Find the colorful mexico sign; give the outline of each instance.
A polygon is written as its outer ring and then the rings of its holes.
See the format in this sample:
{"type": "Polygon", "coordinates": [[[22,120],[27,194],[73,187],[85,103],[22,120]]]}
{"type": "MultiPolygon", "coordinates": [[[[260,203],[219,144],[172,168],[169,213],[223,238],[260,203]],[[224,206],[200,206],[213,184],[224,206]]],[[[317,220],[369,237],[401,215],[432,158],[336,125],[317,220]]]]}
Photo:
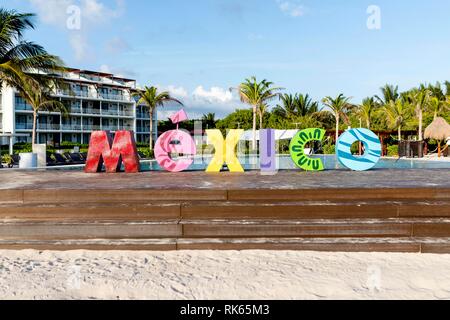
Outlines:
{"type": "MultiPolygon", "coordinates": [[[[130,173],[140,172],[140,165],[133,131],[117,131],[113,140],[110,133],[106,131],[95,131],[91,136],[85,172],[90,173],[101,172],[103,164],[107,173],[119,172],[123,162],[125,172],[130,173]]],[[[342,165],[352,170],[363,171],[372,169],[377,163],[381,157],[381,143],[376,134],[367,129],[360,128],[348,130],[339,137],[336,147],[337,158],[342,165]],[[359,141],[363,143],[365,152],[362,156],[354,156],[351,152],[352,144],[359,141]]],[[[193,159],[172,159],[170,155],[175,153],[194,156],[197,152],[195,141],[188,133],[178,129],[164,132],[156,142],[154,151],[156,160],[161,167],[170,172],[180,172],[188,169],[193,164],[193,159]]],[[[236,147],[245,130],[230,130],[224,139],[221,130],[215,130],[206,130],[208,139],[215,149],[215,153],[205,172],[220,172],[225,163],[231,172],[245,172],[236,154],[236,147]]],[[[311,157],[305,153],[305,147],[308,143],[316,141],[323,141],[326,131],[317,127],[299,131],[290,143],[290,150],[291,158],[298,167],[307,171],[324,171],[324,166],[321,159],[311,157]]],[[[264,172],[272,172],[276,170],[275,129],[260,130],[260,169],[264,172]]],[[[172,117],[172,122],[177,123],[186,119],[186,117],[172,117]]]]}

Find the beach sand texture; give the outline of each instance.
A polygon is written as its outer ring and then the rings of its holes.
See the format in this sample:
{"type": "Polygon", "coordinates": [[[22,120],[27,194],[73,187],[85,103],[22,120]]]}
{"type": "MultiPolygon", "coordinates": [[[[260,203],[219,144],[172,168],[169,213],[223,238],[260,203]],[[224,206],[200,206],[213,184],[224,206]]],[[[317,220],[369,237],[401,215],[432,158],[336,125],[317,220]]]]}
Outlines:
{"type": "Polygon", "coordinates": [[[25,250],[25,251],[0,251],[0,298],[5,299],[450,299],[450,255],[375,253],[337,253],[282,251],[186,251],[175,252],[75,251],[62,252],[25,250]]]}

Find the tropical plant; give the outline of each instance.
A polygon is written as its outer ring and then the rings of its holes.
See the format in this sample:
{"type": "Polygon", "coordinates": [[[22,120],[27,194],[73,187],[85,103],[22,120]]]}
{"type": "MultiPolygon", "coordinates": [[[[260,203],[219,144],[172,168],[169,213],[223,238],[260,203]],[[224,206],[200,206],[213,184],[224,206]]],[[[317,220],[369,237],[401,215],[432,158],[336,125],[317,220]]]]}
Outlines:
{"type": "Polygon", "coordinates": [[[257,110],[259,117],[260,122],[259,127],[261,131],[263,128],[263,124],[264,116],[266,113],[268,109],[268,105],[266,104],[261,104],[258,108],[257,110]]]}
{"type": "Polygon", "coordinates": [[[206,113],[208,114],[204,114],[202,118],[202,123],[208,128],[214,128],[217,122],[215,117],[216,117],[215,113],[206,113]]]}
{"type": "Polygon", "coordinates": [[[239,85],[237,89],[238,90],[241,101],[248,104],[252,106],[253,118],[253,122],[252,129],[253,133],[252,142],[252,149],[256,151],[256,126],[258,109],[265,105],[270,101],[278,97],[279,97],[279,92],[281,88],[273,86],[273,83],[265,79],[259,82],[257,81],[256,77],[251,77],[244,82],[239,85]]]}
{"type": "Polygon", "coordinates": [[[51,96],[53,92],[54,86],[50,85],[52,83],[39,81],[31,77],[27,77],[20,78],[20,82],[16,81],[15,86],[21,96],[31,107],[33,111],[32,145],[36,143],[37,121],[39,112],[44,111],[60,112],[64,115],[68,114],[65,105],[61,101],[53,99],[51,96]]]}
{"type": "Polygon", "coordinates": [[[392,101],[395,101],[400,98],[399,89],[398,91],[398,86],[395,86],[387,84],[384,87],[380,88],[382,95],[381,97],[377,95],[374,97],[378,100],[376,101],[382,105],[385,105],[392,101]]]}
{"type": "Polygon", "coordinates": [[[397,129],[398,133],[398,140],[401,141],[402,139],[402,129],[407,123],[410,117],[410,111],[411,109],[409,104],[404,101],[400,99],[396,101],[391,101],[386,105],[383,108],[384,113],[388,124],[391,129],[397,129]]]}
{"type": "Polygon", "coordinates": [[[63,63],[58,57],[48,54],[46,50],[41,46],[23,39],[24,32],[28,29],[35,29],[32,20],[35,15],[26,13],[18,13],[13,10],[0,9],[0,81],[5,83],[13,87],[17,85],[21,82],[28,72],[35,72],[31,75],[37,79],[39,75],[36,71],[52,71],[62,69],[63,63]]]}
{"type": "Polygon", "coordinates": [[[364,122],[365,122],[366,128],[370,129],[371,127],[371,121],[374,115],[378,108],[378,105],[373,97],[369,97],[371,98],[366,98],[363,100],[361,105],[357,106],[356,110],[356,114],[359,119],[364,122]]]}
{"type": "Polygon", "coordinates": [[[318,102],[312,100],[309,95],[297,94],[294,95],[290,94],[281,94],[280,97],[281,105],[279,104],[275,107],[273,111],[277,114],[286,118],[300,117],[313,114],[318,112],[319,104],[318,102]]]}
{"type": "Polygon", "coordinates": [[[450,102],[450,97],[448,97],[444,100],[441,100],[436,97],[433,96],[430,100],[429,104],[430,108],[430,111],[433,112],[433,119],[435,120],[438,116],[443,115],[444,111],[448,111],[450,102]]]}
{"type": "Polygon", "coordinates": [[[183,103],[171,96],[169,92],[165,91],[163,92],[159,92],[158,88],[153,86],[149,87],[145,86],[145,90],[139,90],[135,93],[133,95],[138,98],[136,106],[145,106],[148,110],[150,117],[150,143],[149,141],[150,150],[153,150],[154,143],[153,142],[153,124],[154,114],[157,110],[158,107],[162,107],[166,104],[170,102],[174,102],[183,106],[183,103]]]}
{"type": "Polygon", "coordinates": [[[329,97],[325,97],[322,101],[323,104],[330,109],[329,112],[331,112],[334,117],[335,121],[336,129],[336,142],[339,137],[339,132],[340,120],[341,118],[348,123],[348,112],[354,107],[349,103],[350,99],[346,97],[342,94],[340,94],[335,98],[329,97]]]}
{"type": "Polygon", "coordinates": [[[427,89],[422,88],[417,90],[412,90],[410,94],[410,101],[414,109],[419,122],[418,135],[418,140],[421,141],[423,140],[423,113],[430,107],[431,92],[427,89]]]}

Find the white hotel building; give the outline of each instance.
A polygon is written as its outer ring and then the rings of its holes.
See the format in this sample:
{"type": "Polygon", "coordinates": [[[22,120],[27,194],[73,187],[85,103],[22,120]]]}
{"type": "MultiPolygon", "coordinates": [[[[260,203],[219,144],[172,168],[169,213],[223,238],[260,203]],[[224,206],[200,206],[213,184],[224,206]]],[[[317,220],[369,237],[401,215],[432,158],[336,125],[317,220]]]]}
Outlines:
{"type": "MultiPolygon", "coordinates": [[[[150,121],[147,109],[142,106],[137,106],[136,100],[131,94],[137,90],[136,80],[122,78],[106,73],[74,69],[68,69],[67,72],[51,75],[63,78],[70,86],[70,90],[65,91],[61,90],[54,92],[54,98],[64,102],[69,114],[65,117],[58,112],[39,112],[38,116],[37,135],[38,143],[57,144],[64,142],[72,142],[84,144],[88,144],[91,132],[99,130],[108,130],[112,132],[119,130],[134,130],[136,142],[148,142],[150,133],[150,121]]],[[[0,134],[7,135],[19,135],[15,138],[15,142],[31,142],[33,114],[31,108],[14,88],[4,86],[0,94],[0,134]]],[[[157,137],[157,118],[155,113],[154,120],[154,136],[157,137]]],[[[7,144],[6,138],[2,140],[2,144],[7,144]]]]}

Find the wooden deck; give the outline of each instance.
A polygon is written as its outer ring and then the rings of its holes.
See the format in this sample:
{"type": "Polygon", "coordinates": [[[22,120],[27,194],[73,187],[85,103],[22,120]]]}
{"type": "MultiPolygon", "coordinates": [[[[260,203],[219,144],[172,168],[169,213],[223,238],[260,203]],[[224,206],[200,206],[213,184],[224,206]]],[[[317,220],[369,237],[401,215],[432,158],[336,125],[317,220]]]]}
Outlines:
{"type": "MultiPolygon", "coordinates": [[[[107,188],[105,175],[94,175],[74,188],[72,183],[52,182],[0,190],[0,249],[70,250],[75,249],[110,250],[196,250],[209,249],[232,250],[255,249],[290,250],[409,252],[438,253],[450,253],[450,186],[436,184],[432,186],[400,185],[388,188],[382,185],[372,188],[360,188],[349,182],[350,187],[304,187],[286,188],[287,173],[272,177],[259,176],[261,183],[253,187],[249,182],[238,183],[239,176],[234,175],[232,183],[217,184],[218,176],[210,176],[193,173],[192,180],[186,182],[191,185],[196,180],[201,181],[202,187],[189,186],[176,186],[168,182],[165,188],[142,185],[142,181],[134,188],[129,188],[129,182],[107,188]],[[275,188],[274,179],[282,179],[284,188],[275,188]],[[96,177],[101,180],[98,188],[93,188],[94,181],[96,177]],[[217,182],[213,187],[207,188],[208,179],[217,182]]],[[[126,182],[130,175],[113,175],[111,179],[117,183],[119,176],[126,182]]],[[[161,175],[162,179],[170,179],[170,175],[161,175]]],[[[252,175],[250,180],[257,181],[258,177],[252,175]]]]}

